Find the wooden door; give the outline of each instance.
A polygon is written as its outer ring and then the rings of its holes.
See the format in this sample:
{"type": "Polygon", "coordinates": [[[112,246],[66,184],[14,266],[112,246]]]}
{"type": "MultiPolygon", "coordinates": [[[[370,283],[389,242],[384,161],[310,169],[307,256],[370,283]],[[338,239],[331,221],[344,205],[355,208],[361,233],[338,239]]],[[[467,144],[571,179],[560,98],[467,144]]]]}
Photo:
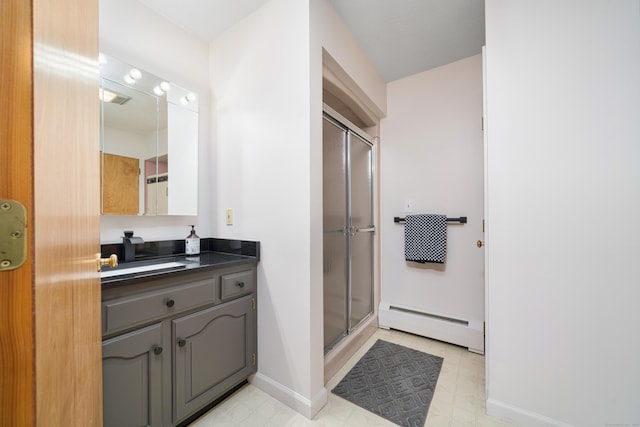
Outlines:
{"type": "Polygon", "coordinates": [[[137,215],[140,210],[140,200],[139,196],[140,180],[140,163],[139,159],[113,154],[103,153],[103,172],[104,180],[101,181],[102,191],[102,214],[128,215],[137,215]]]}
{"type": "Polygon", "coordinates": [[[0,4],[0,94],[4,100],[0,105],[0,198],[17,200],[27,207],[27,262],[16,270],[0,272],[0,426],[102,426],[101,342],[100,327],[100,282],[94,258],[99,251],[99,157],[98,42],[98,4],[96,0],[84,0],[81,5],[67,0],[53,2],[44,0],[3,0],[0,4]]]}

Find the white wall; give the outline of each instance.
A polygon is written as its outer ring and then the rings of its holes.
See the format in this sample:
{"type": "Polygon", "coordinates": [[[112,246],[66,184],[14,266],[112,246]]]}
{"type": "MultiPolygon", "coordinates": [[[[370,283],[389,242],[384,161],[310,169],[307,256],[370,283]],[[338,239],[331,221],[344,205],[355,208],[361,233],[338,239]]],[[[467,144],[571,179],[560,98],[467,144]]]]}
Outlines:
{"type": "Polygon", "coordinates": [[[516,2],[509,0],[486,0],[487,105],[488,109],[488,209],[487,239],[488,271],[487,377],[489,414],[511,418],[523,426],[571,426],[640,425],[640,343],[638,328],[640,324],[640,244],[640,111],[640,2],[636,0],[601,1],[583,0],[516,2]]]}
{"type": "Polygon", "coordinates": [[[484,251],[477,248],[476,241],[484,239],[482,230],[483,210],[483,145],[481,124],[482,112],[482,59],[480,54],[447,65],[388,83],[387,88],[387,116],[381,122],[381,220],[379,226],[381,237],[381,305],[392,304],[453,318],[476,322],[481,325],[484,319],[484,251]],[[406,262],[404,258],[404,226],[393,223],[393,218],[406,216],[404,204],[408,200],[413,202],[413,213],[439,213],[453,217],[468,216],[468,224],[451,223],[447,228],[447,255],[445,264],[420,264],[406,262]]]}
{"type": "Polygon", "coordinates": [[[219,220],[217,224],[217,236],[260,240],[261,244],[261,259],[258,276],[258,338],[259,370],[253,382],[309,417],[323,406],[327,397],[317,365],[311,365],[318,357],[312,353],[322,349],[313,343],[322,337],[310,332],[312,312],[316,314],[310,275],[312,262],[310,250],[311,210],[310,99],[309,4],[298,0],[272,0],[214,40],[210,46],[211,68],[210,78],[213,94],[214,136],[216,151],[214,186],[218,195],[219,220]],[[225,226],[223,213],[226,208],[233,208],[234,226],[225,226]]]}
{"type": "Polygon", "coordinates": [[[101,221],[101,243],[120,242],[123,230],[132,229],[147,241],[181,239],[187,235],[190,229],[187,224],[196,224],[196,229],[201,237],[213,237],[216,218],[214,210],[216,194],[211,184],[212,169],[211,165],[214,161],[214,153],[211,147],[210,126],[211,103],[208,82],[208,48],[206,43],[185,32],[137,1],[121,0],[100,1],[99,19],[100,27],[100,49],[108,54],[198,93],[199,99],[199,179],[198,216],[137,217],[133,216],[102,216],[101,221]]]}
{"type": "MultiPolygon", "coordinates": [[[[311,418],[326,402],[327,394],[324,383],[322,292],[322,162],[321,146],[322,102],[322,50],[327,36],[335,27],[353,40],[327,0],[272,0],[213,41],[210,48],[210,78],[213,101],[213,137],[216,155],[213,182],[218,196],[216,236],[255,239],[261,242],[261,260],[258,279],[259,369],[253,383],[311,418]],[[224,225],[224,210],[233,208],[234,226],[224,225]]],[[[360,49],[344,65],[353,69],[351,78],[369,86],[377,99],[385,95],[384,84],[376,73],[371,77],[373,66],[364,61],[360,49]]],[[[353,48],[352,44],[340,48],[344,54],[353,48]]]]}

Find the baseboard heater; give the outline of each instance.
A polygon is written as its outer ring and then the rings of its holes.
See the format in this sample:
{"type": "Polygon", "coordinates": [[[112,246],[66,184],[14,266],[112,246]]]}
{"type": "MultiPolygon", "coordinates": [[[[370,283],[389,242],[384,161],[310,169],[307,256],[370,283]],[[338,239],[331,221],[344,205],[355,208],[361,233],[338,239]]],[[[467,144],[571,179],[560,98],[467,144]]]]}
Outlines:
{"type": "Polygon", "coordinates": [[[395,329],[466,347],[473,352],[484,354],[484,328],[483,321],[478,321],[454,318],[434,313],[419,310],[414,308],[382,302],[380,306],[379,315],[379,327],[395,329]]]}

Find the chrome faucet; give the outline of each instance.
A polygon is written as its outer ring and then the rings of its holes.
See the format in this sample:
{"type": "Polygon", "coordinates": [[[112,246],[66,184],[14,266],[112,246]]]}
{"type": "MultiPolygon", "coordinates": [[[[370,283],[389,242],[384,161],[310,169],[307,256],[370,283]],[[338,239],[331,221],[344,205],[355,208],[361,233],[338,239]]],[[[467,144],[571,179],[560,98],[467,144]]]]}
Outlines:
{"type": "Polygon", "coordinates": [[[124,262],[131,262],[135,260],[135,244],[144,243],[144,240],[140,237],[133,235],[133,231],[124,231],[123,242],[123,254],[124,262]]]}

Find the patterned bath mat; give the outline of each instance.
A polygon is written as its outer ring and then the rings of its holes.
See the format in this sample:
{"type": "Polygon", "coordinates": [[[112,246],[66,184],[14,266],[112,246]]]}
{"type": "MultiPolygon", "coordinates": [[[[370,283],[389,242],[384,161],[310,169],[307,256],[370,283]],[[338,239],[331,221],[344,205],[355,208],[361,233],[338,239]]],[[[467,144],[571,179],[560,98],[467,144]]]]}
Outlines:
{"type": "Polygon", "coordinates": [[[380,340],[377,341],[331,392],[398,425],[408,427],[423,427],[425,422],[436,384],[443,362],[442,358],[399,345],[380,340]]]}

